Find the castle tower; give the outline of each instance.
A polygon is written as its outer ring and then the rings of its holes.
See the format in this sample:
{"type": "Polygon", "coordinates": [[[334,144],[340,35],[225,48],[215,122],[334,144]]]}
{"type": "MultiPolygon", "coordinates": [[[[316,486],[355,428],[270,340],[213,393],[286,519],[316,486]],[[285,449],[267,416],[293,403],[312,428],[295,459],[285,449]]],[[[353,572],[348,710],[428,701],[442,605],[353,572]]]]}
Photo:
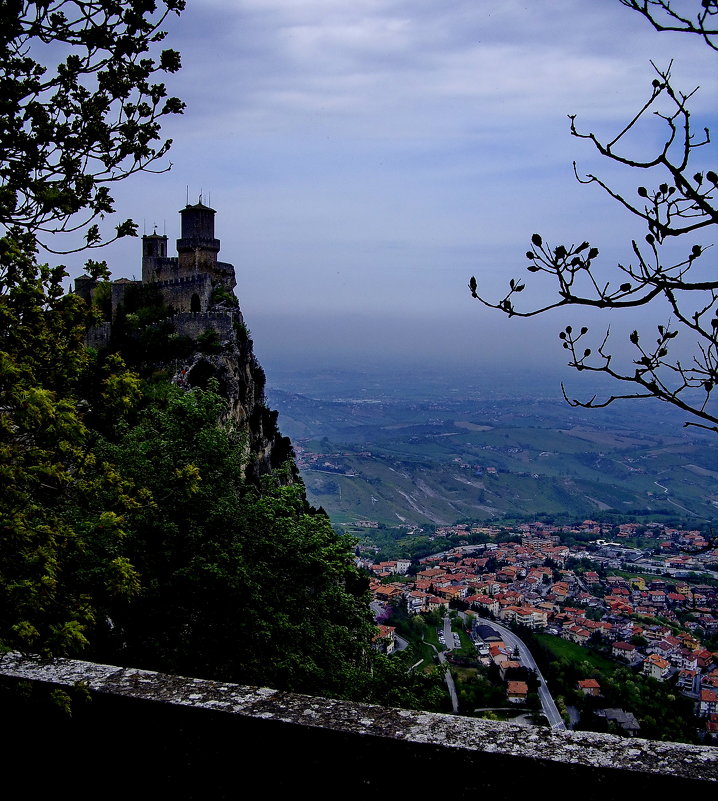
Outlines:
{"type": "Polygon", "coordinates": [[[156,230],[150,235],[144,235],[142,238],[142,281],[146,283],[158,280],[157,269],[160,265],[160,260],[167,260],[167,243],[168,239],[166,235],[158,235],[156,230]]]}
{"type": "Polygon", "coordinates": [[[214,237],[214,220],[215,210],[203,204],[201,201],[194,205],[188,205],[180,211],[181,217],[181,238],[177,240],[177,247],[179,262],[179,272],[180,276],[191,275],[204,271],[214,273],[217,266],[217,257],[220,247],[220,241],[214,237]]]}

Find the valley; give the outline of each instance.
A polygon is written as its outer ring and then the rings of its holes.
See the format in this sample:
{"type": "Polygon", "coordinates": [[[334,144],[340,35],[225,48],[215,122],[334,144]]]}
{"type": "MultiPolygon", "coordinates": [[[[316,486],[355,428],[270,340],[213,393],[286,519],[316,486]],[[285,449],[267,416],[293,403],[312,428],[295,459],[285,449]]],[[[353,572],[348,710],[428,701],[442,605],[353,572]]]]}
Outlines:
{"type": "Polygon", "coordinates": [[[441,526],[464,520],[487,521],[544,517],[664,518],[697,525],[711,525],[718,517],[718,451],[713,434],[684,426],[678,413],[657,403],[625,403],[600,410],[572,409],[560,395],[560,388],[553,378],[521,374],[490,383],[501,391],[489,389],[480,376],[433,373],[403,376],[408,385],[401,391],[402,376],[395,370],[360,373],[335,371],[297,376],[280,372],[274,381],[286,388],[269,388],[269,404],[280,411],[280,430],[292,438],[311,503],[326,509],[334,523],[350,529],[441,526]]]}

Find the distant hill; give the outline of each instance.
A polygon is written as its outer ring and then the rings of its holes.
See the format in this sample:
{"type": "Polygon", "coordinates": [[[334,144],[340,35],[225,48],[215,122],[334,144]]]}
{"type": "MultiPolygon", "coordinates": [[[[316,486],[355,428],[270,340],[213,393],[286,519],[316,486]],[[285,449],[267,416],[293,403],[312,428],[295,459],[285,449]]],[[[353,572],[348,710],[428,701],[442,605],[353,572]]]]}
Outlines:
{"type": "MultiPolygon", "coordinates": [[[[271,405],[279,410],[281,429],[292,437],[311,502],[324,507],[337,524],[372,520],[384,524],[445,524],[468,518],[487,520],[510,516],[566,513],[578,517],[610,512],[632,515],[664,513],[694,523],[718,520],[718,443],[711,434],[683,427],[673,411],[658,405],[626,404],[598,411],[574,410],[561,400],[529,394],[503,394],[494,384],[489,394],[470,384],[447,393],[434,378],[419,385],[418,398],[399,396],[394,379],[387,390],[377,376],[358,387],[357,377],[348,374],[344,385],[338,376],[316,378],[317,397],[272,388],[267,392],[271,405]]],[[[303,373],[302,381],[308,384],[312,378],[303,373]]]]}

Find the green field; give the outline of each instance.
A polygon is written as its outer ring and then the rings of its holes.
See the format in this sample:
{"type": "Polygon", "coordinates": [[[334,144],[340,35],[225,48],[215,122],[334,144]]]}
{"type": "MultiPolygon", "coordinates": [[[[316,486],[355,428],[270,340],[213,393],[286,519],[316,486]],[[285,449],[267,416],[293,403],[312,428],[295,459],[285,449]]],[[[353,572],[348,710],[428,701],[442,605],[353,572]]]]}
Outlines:
{"type": "Polygon", "coordinates": [[[607,675],[613,674],[618,664],[604,657],[592,650],[575,644],[557,636],[546,634],[535,634],[536,640],[553,653],[555,657],[567,659],[572,662],[587,662],[594,668],[607,675]]]}
{"type": "Polygon", "coordinates": [[[352,392],[368,394],[349,377],[342,399],[313,398],[279,391],[270,392],[270,403],[278,408],[283,432],[291,436],[301,457],[301,471],[312,504],[323,507],[337,524],[348,526],[357,521],[375,521],[387,527],[445,525],[462,520],[491,521],[508,517],[568,515],[576,519],[606,514],[644,518],[658,515],[689,525],[718,523],[718,446],[705,433],[686,429],[657,406],[645,406],[637,415],[610,409],[588,413],[555,401],[523,396],[481,399],[475,389],[445,397],[435,383],[428,384],[424,401],[387,397],[376,384],[377,401],[351,400],[352,392]]]}

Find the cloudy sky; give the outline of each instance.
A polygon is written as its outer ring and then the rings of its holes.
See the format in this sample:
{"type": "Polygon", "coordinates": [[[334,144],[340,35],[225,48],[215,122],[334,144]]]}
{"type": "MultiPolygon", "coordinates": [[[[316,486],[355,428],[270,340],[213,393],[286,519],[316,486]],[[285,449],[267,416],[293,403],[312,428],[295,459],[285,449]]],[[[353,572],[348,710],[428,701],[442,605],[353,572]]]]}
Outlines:
{"type": "MultiPolygon", "coordinates": [[[[135,177],[117,188],[118,214],[177,238],[180,207],[202,195],[216,210],[222,258],[237,266],[239,298],[261,359],[270,363],[280,358],[320,364],[334,360],[399,356],[409,362],[463,359],[480,363],[511,359],[562,363],[556,335],[565,324],[582,322],[563,316],[524,324],[481,309],[465,288],[473,273],[488,295],[499,295],[510,277],[526,276],[524,253],[535,230],[554,243],[590,240],[609,258],[626,258],[631,236],[642,236],[641,229],[595,188],[577,184],[570,166],[575,158],[581,170],[613,175],[586,143],[569,135],[567,115],[576,113],[581,127],[615,135],[646,98],[653,76],[650,60],[663,67],[673,58],[676,84],[687,90],[702,86],[692,107],[699,126],[714,121],[718,79],[715,54],[690,36],[654,32],[644,19],[610,0],[189,0],[187,11],[169,25],[168,45],[182,52],[183,69],[169,80],[170,91],[187,101],[187,112],[164,127],[174,141],[169,174],[135,177]]],[[[115,277],[140,275],[139,243],[133,239],[106,250],[115,277]]],[[[641,149],[658,143],[656,131],[646,130],[633,146],[641,149]]]]}

